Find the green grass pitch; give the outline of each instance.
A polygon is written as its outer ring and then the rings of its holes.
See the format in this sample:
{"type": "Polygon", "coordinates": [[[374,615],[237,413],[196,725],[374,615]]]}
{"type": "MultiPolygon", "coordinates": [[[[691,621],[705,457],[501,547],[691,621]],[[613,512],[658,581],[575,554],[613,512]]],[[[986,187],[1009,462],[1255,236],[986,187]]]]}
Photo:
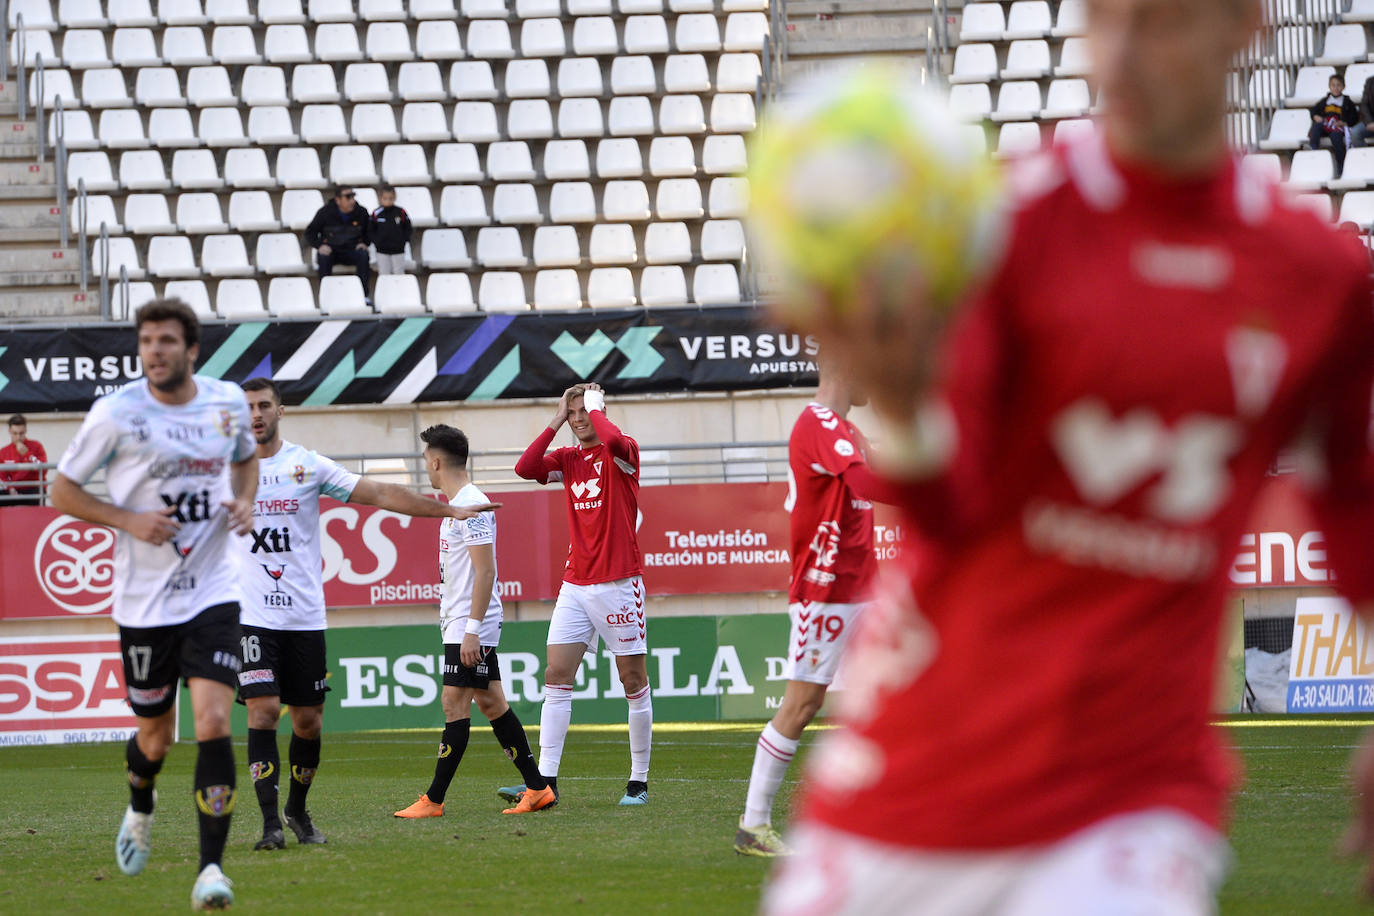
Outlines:
{"type": "MultiPolygon", "coordinates": [[[[504,816],[493,789],[519,780],[486,728],[476,728],[441,818],[410,823],[390,816],[428,787],[438,731],[329,735],[309,808],[330,844],[254,854],[261,821],[243,765],[243,743],[236,741],[241,789],[224,869],[235,882],[236,910],[298,914],[451,912],[466,908],[503,914],[752,913],[769,865],[734,855],[730,843],[743,798],[759,724],[663,725],[657,726],[649,808],[617,808],[628,760],[624,727],[574,727],[566,750],[559,808],[520,819],[504,816]]],[[[3,749],[0,761],[0,913],[186,912],[195,866],[195,822],[189,798],[193,747],[176,746],[159,781],[160,801],[151,864],[142,876],[127,879],[113,865],[113,838],[126,801],[120,745],[3,749]]],[[[1370,912],[1356,901],[1357,867],[1332,852],[1349,808],[1344,767],[1364,723],[1350,718],[1322,720],[1238,719],[1228,731],[1246,759],[1247,783],[1237,799],[1231,839],[1238,858],[1221,900],[1224,914],[1329,914],[1370,912]]],[[[779,821],[791,800],[789,782],[779,798],[779,821]]]]}

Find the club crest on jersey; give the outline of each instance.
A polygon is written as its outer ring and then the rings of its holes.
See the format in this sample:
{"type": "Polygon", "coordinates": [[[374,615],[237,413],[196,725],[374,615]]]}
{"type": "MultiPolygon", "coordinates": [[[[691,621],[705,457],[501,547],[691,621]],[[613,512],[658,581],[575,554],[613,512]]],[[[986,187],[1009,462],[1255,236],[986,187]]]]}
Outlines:
{"type": "Polygon", "coordinates": [[[307,477],[307,473],[303,465],[298,464],[294,468],[291,476],[294,481],[299,485],[304,483],[307,477]]]}
{"type": "Polygon", "coordinates": [[[131,434],[137,443],[146,443],[150,439],[151,433],[146,418],[139,416],[135,416],[130,419],[131,425],[131,434]]]}
{"type": "Polygon", "coordinates": [[[219,411],[219,417],[218,428],[222,435],[229,437],[233,437],[233,417],[230,411],[223,409],[219,411]]]}
{"type": "Polygon", "coordinates": [[[200,811],[208,816],[215,817],[227,816],[232,813],[234,807],[235,795],[233,787],[226,785],[215,785],[196,790],[195,795],[196,804],[200,811]]]}

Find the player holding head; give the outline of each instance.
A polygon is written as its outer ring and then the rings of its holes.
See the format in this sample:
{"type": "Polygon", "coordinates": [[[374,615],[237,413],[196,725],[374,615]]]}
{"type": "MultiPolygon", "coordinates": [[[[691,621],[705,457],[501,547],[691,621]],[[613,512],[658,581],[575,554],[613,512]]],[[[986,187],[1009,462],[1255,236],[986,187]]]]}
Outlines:
{"type": "MultiPolygon", "coordinates": [[[[826,737],[811,759],[804,826],[791,838],[796,850],[765,897],[764,913],[863,913],[903,911],[919,900],[924,914],[1213,913],[1227,855],[1220,828],[1234,768],[1222,735],[1209,724],[1229,563],[1275,454],[1301,434],[1311,449],[1311,490],[1339,587],[1357,602],[1374,598],[1374,495],[1368,435],[1374,352],[1368,259],[1358,245],[1291,205],[1272,183],[1240,167],[1227,150],[1224,128],[1228,61],[1250,41],[1262,14],[1256,0],[1086,0],[1088,45],[1106,105],[1100,132],[1034,157],[1012,176],[1014,215],[1006,252],[943,338],[928,331],[942,319],[916,296],[886,303],[874,295],[847,303],[844,319],[815,322],[823,350],[848,364],[884,424],[886,470],[904,492],[905,523],[922,543],[903,585],[870,608],[848,652],[842,730],[826,737]],[[1321,273],[1327,293],[1319,307],[1291,308],[1311,276],[1321,273]]],[[[1374,782],[1367,753],[1356,771],[1369,808],[1374,782]]]]}
{"type": "Polygon", "coordinates": [[[485,502],[476,508],[452,506],[424,497],[404,487],[363,479],[320,454],[281,438],[278,425],[285,412],[277,386],[267,378],[253,378],[241,385],[250,411],[260,475],[251,536],[237,539],[241,576],[246,593],[242,614],[242,669],[238,676],[240,697],[248,707],[250,773],[263,816],[263,832],[255,850],[285,848],[282,820],[278,814],[279,756],[276,735],[283,702],[289,706],[292,729],[288,760],[290,769],[289,793],[282,814],[300,844],[325,844],[304,805],[320,763],[323,702],[327,689],[326,620],[320,551],[320,498],[324,496],[417,517],[468,519],[496,506],[485,502]]]}
{"type": "Polygon", "coordinates": [[[125,749],[130,800],[114,846],[120,871],[136,876],[148,863],[155,797],[154,782],[174,737],[174,703],[181,678],[189,687],[198,751],[193,784],[200,836],[199,874],[191,894],[193,909],[221,909],[233,902],[231,884],[220,868],[235,800],[235,772],[229,720],[238,658],[240,592],[234,568],[231,535],[251,527],[257,465],[246,407],[237,386],[191,373],[199,351],[199,322],[190,307],[178,299],[159,299],[143,305],[134,317],[144,378],[96,400],[60,462],[51,492],[52,505],[63,513],[117,529],[113,618],[118,625],[128,699],[140,725],[125,749]],[[93,496],[84,486],[104,466],[109,501],[93,496]]]}
{"type": "Polygon", "coordinates": [[[821,708],[852,630],[869,598],[877,570],[871,497],[877,491],[876,479],[866,463],[867,440],[846,417],[855,399],[847,378],[836,368],[822,361],[817,395],[796,420],[789,439],[789,490],[786,507],[790,515],[790,550],[793,558],[789,599],[790,626],[785,689],[781,705],[758,740],[745,807],[733,845],[739,854],[768,857],[786,854],[789,849],[770,824],[773,802],[805,728],[821,708]]]}
{"type": "Polygon", "coordinates": [[[476,509],[479,513],[461,522],[453,518],[442,523],[439,536],[440,577],[443,589],[440,610],[440,624],[445,653],[441,701],[445,719],[432,784],[414,803],[394,815],[405,819],[443,816],[446,793],[469,743],[471,706],[475,702],[488,721],[500,745],[519,770],[527,785],[516,806],[503,811],[508,814],[529,813],[554,806],[555,795],[539,772],[520,720],[509,706],[501,686],[497,649],[502,625],[502,603],[496,588],[496,519],[486,496],[471,482],[466,469],[469,452],[468,440],[462,431],[440,423],[422,432],[423,457],[432,487],[444,493],[451,505],[476,509]]]}
{"type": "MultiPolygon", "coordinates": [[[[583,655],[601,637],[615,658],[629,708],[630,777],[620,805],[640,805],[648,803],[647,781],[651,747],[652,708],[646,663],[647,652],[641,556],[637,540],[639,446],[606,417],[604,392],[595,382],[566,389],[554,418],[527,449],[514,467],[518,476],[544,484],[561,481],[566,489],[571,543],[564,577],[548,632],[545,696],[541,712],[539,769],[554,789],[571,716],[573,684],[583,655]],[[546,452],[556,432],[566,421],[578,444],[546,452]]],[[[520,789],[501,789],[503,797],[516,798],[520,789]]]]}

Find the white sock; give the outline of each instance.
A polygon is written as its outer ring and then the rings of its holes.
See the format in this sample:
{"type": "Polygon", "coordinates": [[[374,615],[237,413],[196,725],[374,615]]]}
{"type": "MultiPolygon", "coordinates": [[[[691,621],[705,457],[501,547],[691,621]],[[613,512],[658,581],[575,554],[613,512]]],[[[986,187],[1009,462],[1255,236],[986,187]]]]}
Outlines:
{"type": "Polygon", "coordinates": [[[799,744],[798,740],[785,737],[769,722],[765,727],[758,741],[748,789],[744,819],[744,826],[756,827],[771,823],[771,813],[774,801],[782,780],[799,744]]]}
{"type": "Polygon", "coordinates": [[[539,772],[546,777],[557,777],[571,716],[573,685],[547,685],[541,711],[539,772]]]}
{"type": "Polygon", "coordinates": [[[638,692],[627,697],[628,711],[629,740],[631,755],[631,766],[630,781],[647,782],[651,752],[651,743],[653,715],[650,689],[647,685],[638,692]]]}

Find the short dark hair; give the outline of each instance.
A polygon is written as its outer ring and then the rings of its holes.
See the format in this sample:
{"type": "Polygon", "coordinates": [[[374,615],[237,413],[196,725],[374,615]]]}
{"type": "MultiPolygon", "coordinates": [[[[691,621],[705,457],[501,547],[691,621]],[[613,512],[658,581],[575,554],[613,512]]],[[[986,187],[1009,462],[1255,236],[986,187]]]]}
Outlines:
{"type": "Polygon", "coordinates": [[[395,193],[395,187],[389,184],[381,184],[377,189],[379,195],[383,193],[395,193]]]}
{"type": "Polygon", "coordinates": [[[184,300],[174,297],[150,300],[135,312],[135,325],[138,330],[144,323],[176,320],[182,325],[185,345],[189,347],[198,345],[200,338],[200,323],[193,309],[184,300]]]}
{"type": "Polygon", "coordinates": [[[352,185],[345,184],[335,185],[333,192],[333,197],[337,199],[343,196],[346,191],[354,190],[352,185]]]}
{"type": "Polygon", "coordinates": [[[1338,81],[1342,86],[1346,85],[1345,79],[1343,75],[1339,73],[1333,73],[1329,79],[1329,83],[1332,80],[1338,81]]]}
{"type": "Polygon", "coordinates": [[[460,466],[466,466],[469,455],[469,444],[466,435],[459,429],[443,424],[438,424],[429,427],[420,434],[420,438],[428,447],[439,450],[444,453],[460,466]]]}
{"type": "Polygon", "coordinates": [[[13,414],[8,421],[8,426],[27,426],[26,418],[21,414],[13,414]]]}
{"type": "Polygon", "coordinates": [[[279,389],[271,379],[264,377],[253,377],[241,383],[241,388],[246,392],[258,391],[265,390],[270,391],[273,397],[278,404],[283,403],[279,389]]]}

